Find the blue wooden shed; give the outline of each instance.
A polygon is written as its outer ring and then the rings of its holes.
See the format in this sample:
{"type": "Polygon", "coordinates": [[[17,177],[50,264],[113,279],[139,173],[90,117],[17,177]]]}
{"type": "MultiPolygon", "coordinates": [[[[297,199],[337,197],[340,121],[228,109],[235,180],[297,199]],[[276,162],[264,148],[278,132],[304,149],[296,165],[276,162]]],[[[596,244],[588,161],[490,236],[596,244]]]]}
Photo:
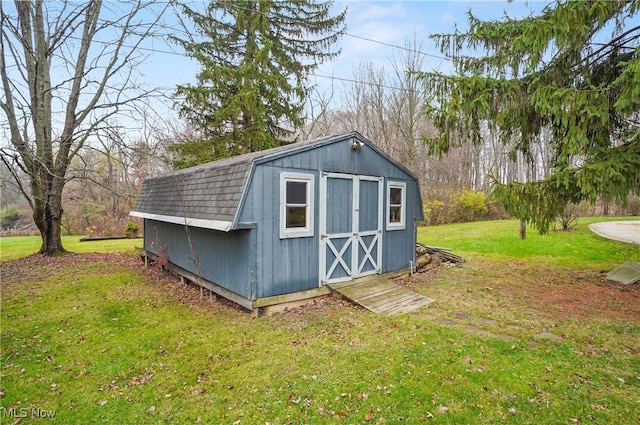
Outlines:
{"type": "Polygon", "coordinates": [[[150,257],[162,257],[174,271],[257,313],[260,307],[318,296],[329,292],[326,285],[372,274],[407,271],[415,260],[416,227],[423,214],[418,180],[414,175],[357,132],[353,132],[215,161],[144,181],[131,214],[144,219],[144,251],[150,257]]]}

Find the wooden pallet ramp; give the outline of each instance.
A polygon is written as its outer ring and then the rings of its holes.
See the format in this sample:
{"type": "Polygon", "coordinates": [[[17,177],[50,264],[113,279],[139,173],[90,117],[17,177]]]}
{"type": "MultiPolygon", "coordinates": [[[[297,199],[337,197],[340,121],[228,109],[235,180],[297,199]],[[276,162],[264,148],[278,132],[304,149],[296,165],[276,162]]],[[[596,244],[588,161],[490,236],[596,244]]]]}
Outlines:
{"type": "Polygon", "coordinates": [[[349,300],[375,313],[389,315],[397,315],[407,313],[415,310],[434,301],[430,298],[416,293],[395,283],[382,275],[371,275],[365,277],[343,282],[327,285],[332,291],[349,300]]]}

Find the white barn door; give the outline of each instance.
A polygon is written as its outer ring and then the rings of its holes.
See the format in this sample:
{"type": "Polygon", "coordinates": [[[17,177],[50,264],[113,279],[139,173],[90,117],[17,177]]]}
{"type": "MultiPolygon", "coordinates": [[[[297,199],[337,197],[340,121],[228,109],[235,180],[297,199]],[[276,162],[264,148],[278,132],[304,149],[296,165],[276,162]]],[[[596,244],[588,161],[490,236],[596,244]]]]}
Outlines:
{"type": "Polygon", "coordinates": [[[349,280],[358,277],[381,272],[382,248],[383,194],[382,177],[376,177],[334,173],[323,173],[320,183],[320,215],[319,219],[320,233],[320,285],[349,280]]]}

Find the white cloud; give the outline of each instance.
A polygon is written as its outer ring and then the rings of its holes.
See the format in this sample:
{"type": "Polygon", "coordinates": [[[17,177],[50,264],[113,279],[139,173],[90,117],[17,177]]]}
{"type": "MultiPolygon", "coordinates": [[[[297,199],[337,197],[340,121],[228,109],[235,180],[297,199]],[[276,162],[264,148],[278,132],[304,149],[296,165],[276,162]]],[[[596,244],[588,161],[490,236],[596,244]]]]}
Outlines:
{"type": "Polygon", "coordinates": [[[405,7],[400,3],[385,3],[375,2],[377,3],[352,1],[347,3],[349,9],[348,13],[352,15],[354,23],[365,22],[369,22],[373,20],[387,20],[396,17],[401,17],[405,15],[405,7]]]}

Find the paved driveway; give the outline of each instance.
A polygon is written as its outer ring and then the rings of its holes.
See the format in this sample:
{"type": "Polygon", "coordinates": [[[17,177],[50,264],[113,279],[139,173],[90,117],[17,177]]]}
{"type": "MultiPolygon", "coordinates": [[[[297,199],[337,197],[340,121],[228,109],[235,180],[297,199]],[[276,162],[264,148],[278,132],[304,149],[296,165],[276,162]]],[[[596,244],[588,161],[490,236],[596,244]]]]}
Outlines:
{"type": "Polygon", "coordinates": [[[640,244],[640,221],[617,221],[615,222],[607,222],[593,223],[588,226],[590,230],[603,237],[627,243],[640,244]]]}

